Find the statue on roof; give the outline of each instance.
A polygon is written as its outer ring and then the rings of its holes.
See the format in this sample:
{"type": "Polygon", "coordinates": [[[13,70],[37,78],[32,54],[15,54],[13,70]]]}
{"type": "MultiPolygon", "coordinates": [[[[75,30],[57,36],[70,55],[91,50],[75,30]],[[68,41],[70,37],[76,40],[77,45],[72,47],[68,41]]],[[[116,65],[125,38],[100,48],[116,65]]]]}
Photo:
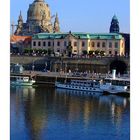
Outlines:
{"type": "Polygon", "coordinates": [[[52,32],[52,28],[49,27],[52,26],[51,21],[46,20],[46,15],[45,11],[41,11],[41,17],[42,15],[41,23],[41,27],[40,25],[41,31],[42,32],[52,32]]]}

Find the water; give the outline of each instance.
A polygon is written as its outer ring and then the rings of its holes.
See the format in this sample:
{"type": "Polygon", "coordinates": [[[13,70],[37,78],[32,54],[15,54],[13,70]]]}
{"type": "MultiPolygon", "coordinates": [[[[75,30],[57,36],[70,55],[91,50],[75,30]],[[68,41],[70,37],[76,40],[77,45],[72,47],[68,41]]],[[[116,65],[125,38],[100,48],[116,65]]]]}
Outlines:
{"type": "Polygon", "coordinates": [[[90,95],[86,95],[82,92],[71,91],[65,90],[56,90],[50,87],[37,87],[35,88],[11,87],[11,136],[11,140],[130,140],[130,108],[129,99],[115,96],[100,96],[97,94],[92,96],[90,95]]]}

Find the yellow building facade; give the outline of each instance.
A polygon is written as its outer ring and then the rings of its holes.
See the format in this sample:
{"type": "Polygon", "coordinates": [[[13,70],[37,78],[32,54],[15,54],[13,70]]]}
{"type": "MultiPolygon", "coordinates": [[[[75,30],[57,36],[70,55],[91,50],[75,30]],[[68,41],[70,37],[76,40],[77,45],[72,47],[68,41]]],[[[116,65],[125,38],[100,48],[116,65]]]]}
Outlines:
{"type": "Polygon", "coordinates": [[[125,53],[125,41],[121,34],[114,33],[100,34],[82,33],[74,33],[71,32],[67,33],[41,33],[37,34],[32,37],[32,49],[41,49],[50,50],[55,53],[57,52],[61,54],[67,54],[69,50],[73,55],[78,55],[89,54],[93,53],[94,54],[98,52],[98,54],[102,53],[107,56],[112,56],[116,55],[123,56],[125,53]]]}

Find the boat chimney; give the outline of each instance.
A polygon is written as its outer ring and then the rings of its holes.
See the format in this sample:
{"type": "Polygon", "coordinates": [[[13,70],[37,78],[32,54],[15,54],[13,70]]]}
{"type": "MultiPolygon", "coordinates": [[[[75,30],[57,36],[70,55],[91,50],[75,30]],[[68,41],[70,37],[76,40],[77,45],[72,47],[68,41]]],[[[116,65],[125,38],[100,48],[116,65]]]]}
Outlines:
{"type": "Polygon", "coordinates": [[[116,70],[114,68],[112,71],[112,78],[115,79],[116,77],[116,70]]]}

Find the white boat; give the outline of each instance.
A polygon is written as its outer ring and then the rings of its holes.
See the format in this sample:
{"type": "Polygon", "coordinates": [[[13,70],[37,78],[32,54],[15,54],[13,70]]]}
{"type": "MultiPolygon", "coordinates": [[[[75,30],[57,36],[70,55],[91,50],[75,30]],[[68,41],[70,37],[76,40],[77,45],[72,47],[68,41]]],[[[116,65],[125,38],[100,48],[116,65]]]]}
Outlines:
{"type": "Polygon", "coordinates": [[[35,82],[35,80],[31,79],[28,77],[26,77],[16,76],[14,81],[10,81],[11,85],[22,86],[32,86],[35,82]]]}
{"type": "Polygon", "coordinates": [[[62,83],[56,82],[55,85],[58,89],[59,88],[73,90],[85,91],[92,92],[102,92],[104,91],[100,89],[100,85],[99,82],[98,82],[94,80],[71,80],[71,82],[62,83]]]}
{"type": "Polygon", "coordinates": [[[112,78],[105,78],[103,83],[100,85],[100,89],[103,90],[104,93],[113,94],[124,94],[122,93],[127,94],[128,93],[129,95],[129,91],[128,86],[130,84],[130,80],[129,79],[119,78],[114,78],[116,79],[112,78]]]}

